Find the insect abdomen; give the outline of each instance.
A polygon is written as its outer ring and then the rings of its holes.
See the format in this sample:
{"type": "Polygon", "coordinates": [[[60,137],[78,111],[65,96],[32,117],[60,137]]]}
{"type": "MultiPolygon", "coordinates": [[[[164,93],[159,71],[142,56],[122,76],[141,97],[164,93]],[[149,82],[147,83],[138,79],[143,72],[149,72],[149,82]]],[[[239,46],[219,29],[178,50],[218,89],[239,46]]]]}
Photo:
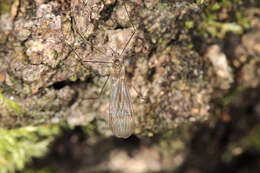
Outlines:
{"type": "Polygon", "coordinates": [[[135,123],[133,117],[131,115],[128,115],[124,116],[115,116],[117,117],[110,116],[109,121],[110,128],[111,128],[114,135],[118,137],[124,138],[128,138],[133,132],[135,127],[135,123]]]}

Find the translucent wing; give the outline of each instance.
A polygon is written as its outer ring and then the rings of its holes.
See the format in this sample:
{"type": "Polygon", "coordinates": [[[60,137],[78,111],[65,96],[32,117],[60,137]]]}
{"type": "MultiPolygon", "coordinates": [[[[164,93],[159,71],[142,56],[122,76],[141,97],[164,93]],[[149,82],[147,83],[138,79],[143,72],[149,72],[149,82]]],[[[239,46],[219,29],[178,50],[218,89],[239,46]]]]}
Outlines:
{"type": "Polygon", "coordinates": [[[109,125],[113,132],[115,136],[125,138],[129,137],[133,132],[135,126],[135,122],[134,118],[132,114],[132,107],[129,94],[128,88],[123,78],[119,78],[113,82],[111,87],[110,102],[109,124],[109,125]]]}

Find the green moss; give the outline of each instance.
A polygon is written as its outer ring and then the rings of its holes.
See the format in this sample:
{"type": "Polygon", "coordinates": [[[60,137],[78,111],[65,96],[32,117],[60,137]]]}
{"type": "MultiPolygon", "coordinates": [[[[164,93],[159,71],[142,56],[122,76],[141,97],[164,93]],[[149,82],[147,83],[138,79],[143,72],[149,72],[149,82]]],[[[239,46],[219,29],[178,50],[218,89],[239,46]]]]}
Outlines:
{"type": "Polygon", "coordinates": [[[187,48],[191,50],[193,50],[194,46],[193,44],[188,44],[187,48]]]}
{"type": "Polygon", "coordinates": [[[185,23],[185,27],[188,29],[190,29],[194,27],[194,22],[192,21],[186,21],[185,23]]]}
{"type": "Polygon", "coordinates": [[[249,18],[248,18],[240,12],[236,12],[236,16],[238,24],[242,27],[246,29],[250,28],[250,22],[249,18]]]}
{"type": "Polygon", "coordinates": [[[216,10],[220,9],[221,7],[221,5],[217,2],[213,4],[211,8],[211,10],[215,11],[216,10]]]}
{"type": "Polygon", "coordinates": [[[36,127],[32,126],[11,130],[0,129],[0,173],[11,173],[17,170],[22,170],[27,162],[28,162],[34,157],[41,157],[47,152],[49,144],[53,140],[53,136],[60,134],[60,127],[57,125],[53,125],[51,126],[40,126],[36,127]]]}
{"type": "Polygon", "coordinates": [[[0,104],[4,104],[6,105],[8,109],[12,111],[13,110],[15,111],[17,115],[23,115],[23,113],[22,108],[18,105],[19,104],[15,102],[17,101],[11,100],[2,95],[1,90],[0,92],[0,104]]]}
{"type": "Polygon", "coordinates": [[[84,132],[85,133],[92,136],[97,136],[99,133],[97,128],[97,124],[96,120],[91,121],[93,122],[88,123],[88,125],[82,127],[82,129],[84,132]]]}
{"type": "Polygon", "coordinates": [[[69,80],[73,82],[77,81],[78,77],[77,79],[77,75],[73,75],[68,79],[71,79],[69,80]]]}
{"type": "Polygon", "coordinates": [[[159,38],[158,43],[159,44],[161,44],[163,42],[163,38],[159,38]]]}
{"type": "Polygon", "coordinates": [[[202,4],[206,1],[204,0],[196,0],[196,3],[198,4],[202,4]]]}
{"type": "MultiPolygon", "coordinates": [[[[205,21],[200,24],[200,28],[208,33],[213,37],[223,38],[226,34],[227,32],[231,32],[235,34],[242,34],[243,32],[243,27],[236,23],[232,22],[226,22],[228,23],[213,21],[205,21]]],[[[204,31],[203,35],[207,34],[204,31]]]]}
{"type": "MultiPolygon", "coordinates": [[[[227,9],[226,11],[230,10],[234,6],[236,6],[242,3],[240,0],[233,0],[231,1],[223,0],[219,2],[216,2],[206,8],[202,16],[202,22],[199,23],[199,29],[201,34],[205,36],[209,34],[213,37],[223,38],[226,34],[226,33],[230,32],[236,34],[241,34],[245,31],[244,30],[249,28],[250,26],[248,18],[243,14],[240,12],[236,12],[236,14],[234,18],[230,18],[228,19],[232,21],[227,21],[220,19],[220,15],[218,14],[222,13],[223,9],[227,9]]],[[[228,12],[227,15],[229,15],[228,12]]]]}

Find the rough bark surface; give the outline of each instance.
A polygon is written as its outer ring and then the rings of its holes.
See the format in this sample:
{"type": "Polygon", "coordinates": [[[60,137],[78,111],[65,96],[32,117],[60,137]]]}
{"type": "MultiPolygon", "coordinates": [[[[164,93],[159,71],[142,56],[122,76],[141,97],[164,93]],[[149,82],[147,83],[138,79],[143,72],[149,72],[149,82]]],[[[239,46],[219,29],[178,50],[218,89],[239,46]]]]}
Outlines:
{"type": "Polygon", "coordinates": [[[100,119],[101,129],[105,126],[102,120],[106,120],[108,116],[109,95],[109,89],[99,98],[95,100],[88,99],[96,96],[104,82],[101,75],[107,75],[109,68],[109,64],[102,64],[87,62],[87,60],[104,61],[111,61],[112,53],[110,48],[121,53],[133,30],[132,22],[136,29],[136,33],[122,55],[124,59],[130,86],[134,86],[138,94],[134,90],[130,91],[133,102],[135,115],[138,121],[136,133],[157,132],[176,127],[184,122],[206,120],[208,116],[210,95],[212,88],[205,79],[206,72],[200,55],[188,47],[184,42],[190,38],[179,38],[186,35],[182,27],[177,27],[183,24],[183,15],[200,12],[203,7],[187,1],[171,2],[163,4],[156,1],[149,3],[144,3],[140,1],[127,1],[126,6],[129,12],[131,23],[122,2],[92,0],[84,2],[75,0],[70,2],[46,1],[15,1],[11,7],[11,13],[2,14],[1,22],[6,25],[1,28],[2,32],[1,74],[4,78],[1,84],[1,92],[4,98],[12,100],[15,105],[1,104],[1,117],[0,121],[1,127],[9,128],[42,123],[55,123],[66,120],[72,125],[87,124],[95,118],[100,119]],[[137,98],[140,92],[145,100],[137,98]]]}
{"type": "MultiPolygon", "coordinates": [[[[210,108],[214,109],[215,105],[210,105],[210,100],[223,96],[235,81],[233,73],[237,69],[232,69],[225,55],[217,44],[206,48],[206,53],[202,54],[198,48],[190,30],[185,27],[185,21],[198,19],[204,9],[210,4],[207,0],[197,3],[186,1],[171,1],[167,2],[131,0],[125,2],[130,16],[130,21],[122,1],[111,1],[91,0],[84,2],[80,0],[75,0],[70,2],[60,1],[13,1],[9,3],[11,11],[1,14],[1,52],[0,57],[1,86],[0,127],[9,128],[46,123],[57,123],[65,120],[71,125],[86,125],[96,117],[100,133],[110,133],[106,124],[108,114],[109,96],[109,87],[106,87],[104,94],[96,100],[89,99],[97,96],[103,85],[105,80],[104,76],[109,72],[110,64],[86,62],[90,61],[112,61],[112,50],[121,53],[135,27],[136,33],[122,55],[126,69],[135,115],[138,123],[135,134],[146,135],[152,135],[156,133],[164,133],[188,122],[204,121],[208,119],[210,108]],[[140,93],[144,99],[140,99],[140,93]]],[[[241,71],[243,77],[241,83],[245,81],[256,87],[260,81],[253,75],[247,75],[248,72],[260,74],[250,66],[257,66],[259,59],[253,59],[241,71]],[[254,71],[245,70],[249,68],[254,71]],[[249,83],[253,80],[254,84],[249,83]]],[[[242,43],[251,37],[249,33],[242,38],[242,43]]],[[[239,49],[238,53],[243,54],[243,50],[239,49]]],[[[252,49],[246,46],[242,49],[252,49]]]]}
{"type": "Polygon", "coordinates": [[[6,1],[0,0],[0,138],[0,166],[4,163],[8,165],[8,169],[16,170],[7,164],[9,160],[25,164],[39,150],[44,154],[54,134],[58,135],[64,121],[71,126],[70,130],[64,130],[62,136],[56,139],[47,158],[35,161],[36,171],[41,167],[50,166],[63,173],[98,172],[202,172],[259,172],[260,112],[259,88],[260,80],[260,5],[258,1],[250,0],[221,0],[217,1],[199,0],[127,0],[124,7],[122,0],[74,0],[70,1],[60,0],[14,0],[6,1]],[[95,63],[89,61],[112,61],[114,52],[121,54],[135,27],[136,32],[121,56],[124,63],[137,124],[134,135],[125,140],[114,138],[108,126],[110,84],[106,86],[104,92],[98,99],[91,99],[99,95],[111,67],[111,63],[95,63]],[[40,145],[43,133],[48,137],[48,143],[40,145]],[[49,124],[38,128],[30,125],[49,124]],[[126,12],[125,6],[129,11],[130,20],[126,12]],[[59,129],[51,131],[51,127],[59,129]],[[23,153],[29,152],[29,157],[23,153]],[[1,153],[5,152],[5,158],[1,153]]]}

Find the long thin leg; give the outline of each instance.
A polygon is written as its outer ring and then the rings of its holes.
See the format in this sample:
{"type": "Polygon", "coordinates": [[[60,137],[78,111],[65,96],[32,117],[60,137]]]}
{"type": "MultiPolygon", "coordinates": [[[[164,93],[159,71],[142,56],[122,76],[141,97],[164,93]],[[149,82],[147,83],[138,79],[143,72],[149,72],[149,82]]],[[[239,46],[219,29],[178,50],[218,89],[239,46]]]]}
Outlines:
{"type": "Polygon", "coordinates": [[[135,27],[131,21],[130,15],[125,4],[125,0],[123,0],[124,7],[128,17],[129,21],[131,25],[134,29],[135,32],[136,30],[136,28],[135,27]]]}
{"type": "MultiPolygon", "coordinates": [[[[110,74],[105,76],[107,76],[107,78],[100,92],[97,97],[93,98],[87,98],[90,99],[97,99],[101,96],[104,91],[106,85],[110,76],[110,74]]],[[[113,62],[98,61],[84,61],[80,60],[78,61],[82,64],[81,65],[85,67],[85,65],[81,62],[87,62],[102,63],[111,63],[113,62]]],[[[81,59],[77,52],[76,51],[77,48],[73,48],[70,44],[66,42],[70,47],[71,49],[79,59],[81,59]]]]}
{"type": "MultiPolygon", "coordinates": [[[[72,48],[74,47],[70,45],[70,44],[66,42],[70,47],[71,49],[75,54],[78,58],[81,64],[84,66],[84,64],[82,62],[100,63],[114,63],[110,61],[105,61],[89,60],[82,60],[82,59],[77,52],[76,53],[77,48],[72,48]]],[[[89,99],[98,99],[103,93],[106,85],[109,79],[110,75],[111,74],[108,74],[105,82],[103,86],[102,87],[102,88],[97,97],[93,98],[86,98],[89,99]]],[[[80,33],[80,31],[76,28],[78,27],[73,28],[75,29],[76,33],[80,35],[81,39],[87,44],[92,47],[92,46],[87,40],[84,35],[80,33]]],[[[104,52],[94,47],[93,47],[95,50],[106,56],[107,56],[104,52]]],[[[77,24],[73,13],[72,20],[73,20],[72,23],[73,21],[76,27],[77,25],[77,24]]],[[[82,0],[84,5],[83,9],[87,4],[84,0],[82,0]]]]}
{"type": "Polygon", "coordinates": [[[82,60],[78,53],[76,51],[77,48],[73,48],[73,46],[72,46],[66,41],[65,40],[66,43],[75,54],[78,58],[76,59],[79,61],[81,65],[85,67],[85,66],[82,62],[82,60]]]}
{"type": "Polygon", "coordinates": [[[123,0],[124,7],[128,17],[130,23],[134,30],[126,44],[123,49],[120,55],[121,56],[124,52],[126,48],[129,44],[131,40],[136,32],[136,30],[134,26],[131,21],[130,15],[127,9],[125,2],[125,0],[123,0]]]}
{"type": "Polygon", "coordinates": [[[135,30],[130,37],[130,38],[127,42],[125,46],[120,54],[121,57],[124,52],[126,48],[130,42],[133,37],[135,33],[135,30]]]}
{"type": "Polygon", "coordinates": [[[144,97],[141,92],[137,92],[139,91],[135,88],[136,87],[132,85],[132,87],[135,91],[137,93],[137,97],[140,96],[143,101],[144,99],[144,101],[148,99],[148,97],[144,97]]]}
{"type": "Polygon", "coordinates": [[[82,1],[84,5],[83,7],[84,9],[86,5],[87,7],[87,3],[83,0],[82,1]]]}
{"type": "MultiPolygon", "coordinates": [[[[123,0],[124,7],[126,11],[129,21],[134,30],[126,44],[123,49],[121,53],[120,52],[120,56],[122,55],[129,44],[134,35],[136,31],[135,26],[132,24],[129,13],[125,4],[125,1],[123,0]]],[[[84,40],[85,43],[91,46],[92,46],[87,40],[84,36],[85,35],[81,34],[79,30],[75,27],[76,34],[77,32],[80,36],[82,40],[84,40]]],[[[95,50],[106,56],[107,56],[104,52],[94,47],[93,47],[95,50]]],[[[77,25],[75,18],[74,17],[74,13],[72,19],[75,25],[77,25]]],[[[85,7],[87,3],[83,0],[84,7],[85,7]]],[[[112,48],[112,52],[115,53],[113,49],[112,48]]]]}
{"type": "Polygon", "coordinates": [[[102,88],[97,97],[91,98],[86,98],[88,99],[92,99],[90,100],[94,99],[92,100],[97,99],[103,94],[103,93],[106,85],[110,77],[110,73],[108,76],[107,74],[107,78],[102,88]]]}
{"type": "MultiPolygon", "coordinates": [[[[87,40],[80,32],[81,31],[77,31],[79,30],[75,27],[75,29],[76,33],[78,33],[83,41],[87,44],[92,47],[92,46],[87,40]]],[[[94,47],[93,47],[95,50],[106,56],[107,56],[104,52],[94,47]]],[[[74,14],[72,18],[72,19],[75,24],[75,26],[77,25],[76,21],[74,17],[74,14]]]]}
{"type": "Polygon", "coordinates": [[[117,55],[117,52],[115,51],[109,46],[109,47],[114,55],[117,55]]]}
{"type": "Polygon", "coordinates": [[[112,63],[114,62],[108,61],[104,61],[90,60],[82,60],[82,59],[78,53],[76,52],[77,48],[73,48],[70,44],[66,42],[67,44],[75,54],[78,58],[81,64],[83,65],[85,65],[81,63],[83,62],[87,62],[98,63],[112,63]]]}
{"type": "Polygon", "coordinates": [[[137,96],[138,98],[139,96],[142,100],[146,101],[144,100],[148,100],[148,97],[144,97],[142,93],[141,92],[137,90],[135,86],[130,84],[129,80],[125,79],[127,84],[129,87],[129,88],[134,88],[132,89],[136,92],[137,96]],[[130,87],[130,86],[131,86],[132,87],[130,87]]]}

